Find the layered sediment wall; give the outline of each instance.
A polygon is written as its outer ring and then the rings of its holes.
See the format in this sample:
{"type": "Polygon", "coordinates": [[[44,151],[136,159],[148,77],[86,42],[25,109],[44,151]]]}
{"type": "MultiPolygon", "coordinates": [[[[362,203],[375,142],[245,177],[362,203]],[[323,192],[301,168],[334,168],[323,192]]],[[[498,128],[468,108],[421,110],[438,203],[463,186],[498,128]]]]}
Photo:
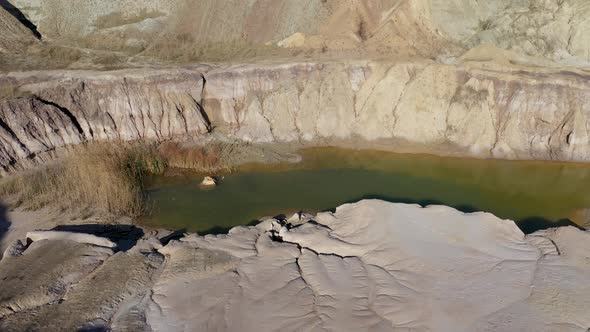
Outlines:
{"type": "Polygon", "coordinates": [[[325,142],[331,140],[349,140],[380,141],[394,150],[408,144],[436,151],[438,147],[446,146],[464,156],[491,157],[517,159],[586,160],[590,159],[587,130],[588,109],[584,102],[588,97],[588,78],[573,72],[548,73],[519,71],[500,72],[467,66],[432,63],[403,63],[364,62],[347,64],[307,63],[261,68],[254,65],[208,72],[204,100],[204,107],[210,118],[226,127],[229,134],[245,140],[269,142],[278,141],[298,141],[325,142]]]}
{"type": "Polygon", "coordinates": [[[200,71],[151,71],[124,71],[113,74],[74,72],[26,75],[22,77],[4,77],[8,84],[19,84],[25,96],[3,102],[0,106],[0,163],[5,171],[33,162],[50,158],[53,151],[62,147],[90,141],[114,141],[159,140],[200,135],[210,131],[210,124],[204,112],[200,107],[204,81],[200,71]]]}
{"type": "Polygon", "coordinates": [[[132,141],[136,140],[197,139],[214,131],[242,140],[254,142],[293,142],[314,145],[365,143],[400,151],[411,149],[439,153],[451,153],[462,156],[573,161],[590,161],[590,141],[588,135],[590,112],[586,102],[589,98],[589,77],[577,71],[538,71],[513,68],[489,69],[467,64],[449,65],[432,62],[395,63],[378,61],[342,62],[310,62],[210,67],[205,66],[165,69],[143,69],[108,72],[34,72],[4,75],[0,80],[6,84],[19,86],[25,94],[0,103],[0,163],[5,172],[35,160],[44,160],[48,154],[62,147],[87,141],[132,141]]]}

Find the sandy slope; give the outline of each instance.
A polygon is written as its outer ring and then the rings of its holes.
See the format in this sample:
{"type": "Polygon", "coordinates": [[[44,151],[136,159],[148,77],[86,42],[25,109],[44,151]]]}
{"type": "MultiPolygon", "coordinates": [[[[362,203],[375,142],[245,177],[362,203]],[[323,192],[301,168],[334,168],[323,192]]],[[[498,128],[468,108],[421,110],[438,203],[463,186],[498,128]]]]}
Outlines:
{"type": "MultiPolygon", "coordinates": [[[[70,60],[72,67],[139,65],[143,63],[172,63],[198,61],[237,61],[254,58],[310,56],[345,58],[350,57],[422,58],[439,59],[460,54],[483,43],[490,43],[504,49],[535,57],[556,61],[562,65],[587,66],[590,52],[587,36],[590,8],[584,0],[548,1],[544,0],[498,1],[442,0],[307,0],[303,1],[275,0],[205,0],[199,1],[177,0],[158,1],[136,0],[77,1],[63,0],[46,1],[36,0],[14,0],[13,4],[35,25],[45,40],[54,45],[67,45],[74,48],[60,50],[57,55],[70,60]],[[97,50],[122,52],[96,54],[97,50]]],[[[12,35],[12,27],[0,27],[0,35],[12,35]]],[[[58,59],[54,59],[45,65],[55,67],[58,59]]]]}
{"type": "Polygon", "coordinates": [[[15,18],[6,11],[0,8],[0,32],[0,53],[21,53],[31,44],[38,42],[34,35],[15,18]]]}

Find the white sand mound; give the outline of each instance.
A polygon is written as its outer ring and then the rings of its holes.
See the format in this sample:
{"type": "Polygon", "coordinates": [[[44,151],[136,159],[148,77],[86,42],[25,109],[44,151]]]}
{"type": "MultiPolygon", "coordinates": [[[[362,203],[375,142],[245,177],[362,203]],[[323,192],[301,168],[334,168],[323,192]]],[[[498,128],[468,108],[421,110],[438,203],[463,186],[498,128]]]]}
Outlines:
{"type": "Polygon", "coordinates": [[[280,227],[277,221],[268,221],[255,228],[235,228],[228,236],[187,237],[160,250],[167,256],[167,263],[153,290],[153,301],[146,313],[147,321],[156,331],[207,330],[249,331],[276,330],[289,331],[310,330],[355,331],[375,330],[476,331],[585,331],[590,325],[590,290],[587,286],[587,278],[590,274],[590,234],[573,228],[562,228],[525,236],[512,221],[501,220],[487,213],[464,214],[448,207],[434,206],[425,208],[379,201],[363,201],[339,207],[335,213],[321,213],[311,222],[292,228],[285,226],[276,232],[270,229],[280,227]]]}
{"type": "Polygon", "coordinates": [[[115,248],[116,244],[109,240],[105,238],[89,234],[67,232],[57,231],[34,231],[26,233],[26,237],[32,241],[51,240],[67,240],[84,244],[89,244],[98,246],[103,247],[111,248],[115,248]]]}
{"type": "Polygon", "coordinates": [[[0,331],[63,331],[86,330],[141,331],[345,331],[586,331],[590,325],[590,287],[590,234],[572,227],[551,229],[525,236],[513,222],[485,213],[466,214],[444,206],[426,207],[367,200],[339,207],[335,213],[321,213],[315,217],[295,215],[287,221],[269,219],[254,227],[236,227],[226,235],[203,237],[193,233],[162,247],[149,236],[129,250],[115,253],[109,248],[71,241],[72,237],[52,232],[30,233],[36,241],[26,248],[15,248],[15,255],[6,255],[0,265],[0,331]]]}

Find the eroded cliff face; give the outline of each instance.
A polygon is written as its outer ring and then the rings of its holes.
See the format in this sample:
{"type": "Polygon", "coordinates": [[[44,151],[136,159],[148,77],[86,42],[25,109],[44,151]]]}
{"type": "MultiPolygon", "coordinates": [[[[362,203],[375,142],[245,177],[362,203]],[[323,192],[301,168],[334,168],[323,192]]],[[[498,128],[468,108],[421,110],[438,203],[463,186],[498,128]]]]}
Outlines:
{"type": "Polygon", "coordinates": [[[62,147],[90,141],[113,141],[158,140],[193,137],[211,131],[210,123],[200,105],[204,79],[199,71],[170,70],[138,71],[111,73],[79,73],[27,75],[23,77],[3,77],[11,84],[18,79],[27,96],[6,101],[0,104],[0,162],[5,170],[19,166],[20,161],[33,162],[50,158],[49,154],[62,147]]]}
{"type": "Polygon", "coordinates": [[[7,170],[25,160],[33,160],[64,146],[90,141],[197,139],[212,131],[245,141],[258,142],[291,142],[314,145],[339,144],[373,144],[396,151],[421,151],[465,156],[576,161],[590,161],[588,77],[582,72],[530,70],[514,67],[493,67],[488,69],[473,63],[448,65],[432,62],[397,63],[370,61],[352,61],[347,63],[311,62],[211,67],[203,66],[154,70],[131,70],[106,73],[86,72],[8,74],[3,79],[11,84],[17,83],[30,95],[3,102],[0,106],[2,167],[7,170]]]}
{"type": "Polygon", "coordinates": [[[88,141],[196,139],[212,130],[240,140],[256,142],[294,142],[306,144],[365,144],[400,151],[419,151],[481,157],[583,161],[590,160],[587,101],[588,76],[586,70],[588,50],[585,34],[589,7],[582,0],[549,1],[539,0],[476,2],[464,0],[441,1],[359,0],[336,1],[310,0],[295,4],[285,1],[250,0],[229,7],[226,1],[193,1],[175,0],[156,2],[137,0],[71,3],[67,1],[15,0],[11,8],[0,8],[0,64],[41,63],[50,58],[77,68],[104,67],[114,63],[127,67],[158,63],[155,67],[108,72],[79,71],[10,73],[0,77],[2,91],[20,90],[0,97],[0,167],[5,171],[51,158],[55,149],[88,141]],[[244,65],[193,66],[162,69],[158,58],[194,60],[211,51],[214,59],[234,60],[244,53],[263,57],[244,65]],[[16,39],[33,45],[20,47],[36,54],[33,58],[13,51],[16,39]],[[19,27],[14,13],[24,22],[19,27]]]}
{"type": "Polygon", "coordinates": [[[407,63],[360,62],[347,64],[307,63],[263,68],[252,66],[215,70],[208,73],[204,99],[204,106],[213,121],[224,125],[229,134],[245,140],[269,142],[276,141],[298,141],[353,140],[357,137],[366,141],[380,141],[394,149],[405,144],[419,145],[436,150],[446,145],[463,155],[485,157],[524,159],[585,160],[590,157],[587,127],[589,113],[585,101],[588,97],[588,77],[574,72],[545,73],[538,71],[523,71],[511,70],[503,72],[482,69],[468,65],[446,65],[429,62],[407,63]]]}

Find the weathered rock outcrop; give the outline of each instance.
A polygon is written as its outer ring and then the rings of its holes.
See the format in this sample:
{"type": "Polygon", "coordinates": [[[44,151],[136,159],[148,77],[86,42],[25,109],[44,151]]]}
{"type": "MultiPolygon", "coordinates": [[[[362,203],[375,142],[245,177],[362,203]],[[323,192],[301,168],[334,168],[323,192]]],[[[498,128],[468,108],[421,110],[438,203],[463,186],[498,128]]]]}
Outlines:
{"type": "Polygon", "coordinates": [[[31,159],[39,159],[57,148],[87,141],[165,140],[171,138],[196,138],[213,130],[231,137],[254,142],[296,142],[306,144],[347,144],[365,142],[400,151],[409,150],[483,157],[578,161],[590,161],[590,139],[588,132],[590,113],[586,102],[589,98],[589,77],[584,72],[535,69],[515,66],[484,66],[472,61],[449,65],[432,62],[351,61],[347,63],[327,62],[308,62],[210,67],[203,66],[154,70],[141,69],[101,73],[83,72],[7,74],[2,79],[9,84],[17,83],[31,94],[27,96],[0,103],[0,162],[5,171],[31,159]]]}
{"type": "Polygon", "coordinates": [[[316,216],[296,215],[287,221],[270,219],[254,227],[236,227],[226,235],[200,237],[193,233],[162,247],[153,239],[143,239],[129,251],[100,256],[101,263],[91,273],[81,259],[97,262],[89,252],[99,247],[55,240],[34,242],[19,257],[8,257],[0,262],[0,274],[6,275],[9,266],[16,266],[25,279],[0,278],[0,288],[12,290],[0,298],[0,308],[11,308],[2,312],[0,327],[3,331],[34,329],[52,331],[86,329],[177,331],[198,330],[249,331],[272,330],[298,331],[302,330],[373,331],[406,330],[437,331],[586,331],[590,325],[590,295],[587,283],[590,267],[589,233],[570,227],[541,231],[525,236],[512,221],[501,220],[487,213],[465,214],[444,206],[423,207],[377,201],[360,201],[316,216]],[[35,298],[54,274],[69,282],[62,286],[65,292],[50,292],[51,299],[46,296],[35,298]],[[45,257],[70,252],[65,263],[57,264],[45,257]],[[12,296],[13,289],[20,289],[20,295],[12,296]],[[62,248],[52,255],[51,247],[62,248]]]}
{"type": "MultiPolygon", "coordinates": [[[[308,144],[370,144],[400,151],[420,151],[482,157],[590,161],[590,139],[588,135],[588,73],[582,69],[589,53],[585,35],[589,7],[581,0],[548,1],[538,0],[479,2],[463,0],[444,1],[356,0],[342,1],[308,0],[302,2],[254,0],[228,6],[227,1],[196,1],[173,0],[156,2],[141,0],[90,2],[15,0],[12,7],[50,42],[59,52],[92,53],[87,47],[118,49],[113,40],[140,51],[111,54],[129,66],[141,65],[150,54],[161,52],[170,55],[178,50],[180,58],[194,60],[200,53],[212,51],[216,58],[231,59],[237,48],[277,47],[289,47],[289,52],[273,54],[283,58],[240,65],[193,66],[158,69],[149,68],[104,72],[80,71],[11,73],[0,77],[0,89],[10,92],[0,105],[0,165],[2,172],[47,160],[61,147],[96,140],[161,140],[173,138],[197,138],[213,129],[230,137],[256,142],[296,142],[308,144]],[[302,49],[315,60],[303,60],[302,49]],[[559,68],[564,64],[582,67],[559,68]]],[[[27,29],[11,27],[17,20],[0,8],[0,24],[0,44],[9,45],[27,29]]],[[[91,66],[80,57],[78,67],[91,66]]]]}
{"type": "Polygon", "coordinates": [[[581,0],[566,0],[562,1],[536,0],[513,1],[509,0],[483,1],[455,0],[430,0],[433,12],[437,14],[432,16],[435,23],[448,37],[468,49],[483,43],[491,43],[503,49],[513,50],[522,54],[551,59],[563,64],[588,66],[590,50],[588,40],[589,19],[590,7],[587,1],[581,0]]]}
{"type": "Polygon", "coordinates": [[[0,263],[0,277],[2,281],[2,291],[0,297],[0,320],[6,316],[16,312],[27,310],[59,300],[66,294],[68,288],[93,271],[113,253],[111,249],[87,244],[64,240],[45,240],[33,242],[21,256],[5,256],[0,263]]]}
{"type": "Polygon", "coordinates": [[[161,140],[177,137],[189,137],[210,132],[210,123],[200,106],[204,81],[200,70],[191,71],[170,69],[150,71],[124,71],[113,73],[87,73],[81,72],[22,75],[3,77],[7,85],[18,81],[21,88],[30,91],[29,96],[3,102],[0,106],[0,163],[5,170],[9,169],[20,161],[35,158],[45,159],[44,155],[60,147],[98,140],[102,141],[161,140]]]}
{"type": "MultiPolygon", "coordinates": [[[[5,256],[0,262],[0,273],[3,292],[0,298],[0,329],[4,331],[20,331],[24,330],[45,331],[104,330],[116,320],[120,331],[142,331],[147,329],[141,323],[141,318],[134,309],[137,301],[147,295],[154,279],[165,258],[154,250],[162,245],[155,239],[146,239],[137,243],[133,233],[129,233],[127,239],[118,238],[118,247],[114,249],[104,247],[110,240],[87,234],[53,231],[26,239],[30,244],[17,256],[5,256]],[[129,250],[125,251],[127,242],[132,242],[136,244],[129,250]]],[[[92,229],[101,234],[101,226],[107,230],[108,226],[94,225],[90,227],[78,226],[80,231],[92,229]]],[[[116,237],[122,234],[112,233],[116,237]]],[[[72,229],[77,227],[63,226],[72,229]]],[[[123,231],[127,228],[121,225],[123,231]]]]}
{"type": "Polygon", "coordinates": [[[442,152],[447,148],[463,150],[459,154],[472,156],[525,159],[588,160],[590,155],[587,123],[590,115],[584,101],[588,99],[588,76],[576,72],[504,71],[488,70],[469,65],[445,65],[434,63],[407,63],[360,62],[348,64],[306,63],[266,67],[245,66],[208,72],[204,100],[204,107],[212,121],[227,126],[230,134],[245,140],[260,141],[323,141],[327,139],[352,140],[356,137],[369,141],[381,141],[393,148],[409,144],[420,145],[427,150],[442,152]]]}

